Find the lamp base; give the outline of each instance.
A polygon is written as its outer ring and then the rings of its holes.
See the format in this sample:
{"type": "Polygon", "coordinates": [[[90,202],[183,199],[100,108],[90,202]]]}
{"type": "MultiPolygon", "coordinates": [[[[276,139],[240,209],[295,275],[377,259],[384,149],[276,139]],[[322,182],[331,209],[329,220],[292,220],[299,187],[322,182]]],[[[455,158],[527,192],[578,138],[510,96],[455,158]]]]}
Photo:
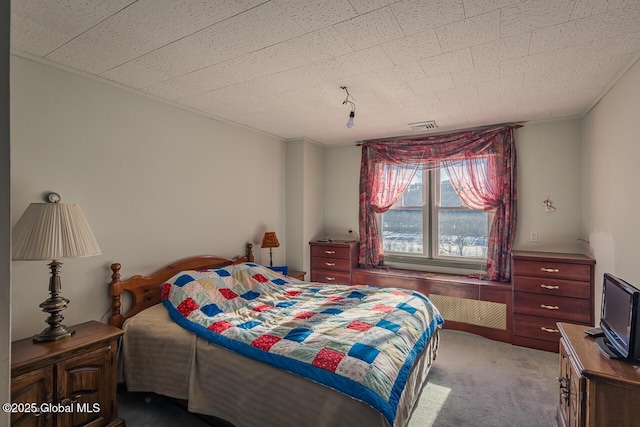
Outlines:
{"type": "Polygon", "coordinates": [[[71,337],[75,333],[75,329],[61,324],[59,324],[54,326],[53,325],[45,329],[39,334],[33,336],[33,341],[38,343],[45,342],[56,341],[71,337]]]}
{"type": "Polygon", "coordinates": [[[59,274],[62,263],[54,259],[49,265],[51,272],[50,283],[49,285],[50,297],[44,301],[39,305],[44,313],[49,313],[46,323],[50,325],[39,334],[33,337],[33,341],[37,343],[61,340],[72,336],[75,330],[66,326],[61,323],[64,317],[59,313],[67,307],[70,300],[58,294],[61,288],[59,274]]]}

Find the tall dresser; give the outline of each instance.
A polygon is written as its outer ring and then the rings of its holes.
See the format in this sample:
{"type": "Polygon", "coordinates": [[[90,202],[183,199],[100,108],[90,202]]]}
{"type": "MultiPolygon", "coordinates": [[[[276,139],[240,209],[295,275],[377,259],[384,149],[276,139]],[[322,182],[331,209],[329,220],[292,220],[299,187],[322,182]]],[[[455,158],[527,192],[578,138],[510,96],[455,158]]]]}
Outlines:
{"type": "Polygon", "coordinates": [[[589,326],[593,326],[595,318],[594,311],[594,281],[595,259],[581,254],[540,252],[527,251],[512,251],[513,316],[512,321],[512,344],[550,351],[558,352],[559,348],[560,332],[557,326],[557,322],[567,322],[589,326]]]}
{"type": "Polygon", "coordinates": [[[354,269],[358,264],[358,254],[359,246],[357,241],[310,241],[311,253],[311,281],[316,282],[345,284],[349,286],[352,282],[352,273],[354,269]]]}

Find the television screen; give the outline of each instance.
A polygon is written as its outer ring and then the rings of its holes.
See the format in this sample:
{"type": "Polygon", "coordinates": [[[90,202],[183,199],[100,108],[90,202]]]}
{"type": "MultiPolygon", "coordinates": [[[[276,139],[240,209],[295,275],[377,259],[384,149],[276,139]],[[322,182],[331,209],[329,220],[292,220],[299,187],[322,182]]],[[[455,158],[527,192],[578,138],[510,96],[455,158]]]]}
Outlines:
{"type": "Polygon", "coordinates": [[[610,357],[619,358],[633,361],[640,359],[640,290],[621,279],[605,272],[603,283],[602,308],[600,326],[605,336],[597,339],[598,346],[610,357]]]}
{"type": "Polygon", "coordinates": [[[632,306],[632,300],[633,294],[628,292],[610,277],[605,277],[602,313],[602,317],[608,324],[614,339],[626,349],[628,348],[630,335],[632,306]]]}

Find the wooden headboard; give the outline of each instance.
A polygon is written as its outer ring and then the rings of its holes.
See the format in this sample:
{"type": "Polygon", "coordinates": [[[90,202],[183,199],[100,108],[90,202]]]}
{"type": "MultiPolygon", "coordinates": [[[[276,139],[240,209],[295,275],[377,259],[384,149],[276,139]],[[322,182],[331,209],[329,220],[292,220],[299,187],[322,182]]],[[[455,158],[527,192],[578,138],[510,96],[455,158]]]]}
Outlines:
{"type": "Polygon", "coordinates": [[[111,308],[111,313],[108,324],[121,328],[125,320],[133,316],[141,311],[161,302],[159,286],[179,272],[187,270],[201,270],[211,268],[216,268],[243,262],[253,262],[252,243],[246,243],[246,256],[239,256],[234,259],[207,255],[184,258],[162,268],[149,276],[136,275],[124,280],[120,280],[121,263],[113,263],[111,267],[112,273],[109,288],[112,299],[111,308]],[[121,297],[125,291],[132,295],[132,305],[125,313],[121,313],[121,297]]]}

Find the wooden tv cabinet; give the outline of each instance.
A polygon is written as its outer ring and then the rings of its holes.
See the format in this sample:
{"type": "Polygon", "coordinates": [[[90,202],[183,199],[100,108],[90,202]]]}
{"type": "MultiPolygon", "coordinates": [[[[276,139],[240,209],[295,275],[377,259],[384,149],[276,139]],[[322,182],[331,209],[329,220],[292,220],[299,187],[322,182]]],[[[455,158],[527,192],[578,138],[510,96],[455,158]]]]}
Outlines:
{"type": "Polygon", "coordinates": [[[640,425],[638,410],[640,403],[640,365],[607,358],[599,349],[594,339],[584,333],[588,326],[565,323],[557,323],[561,334],[560,349],[559,400],[557,414],[558,427],[620,427],[640,425]]]}

